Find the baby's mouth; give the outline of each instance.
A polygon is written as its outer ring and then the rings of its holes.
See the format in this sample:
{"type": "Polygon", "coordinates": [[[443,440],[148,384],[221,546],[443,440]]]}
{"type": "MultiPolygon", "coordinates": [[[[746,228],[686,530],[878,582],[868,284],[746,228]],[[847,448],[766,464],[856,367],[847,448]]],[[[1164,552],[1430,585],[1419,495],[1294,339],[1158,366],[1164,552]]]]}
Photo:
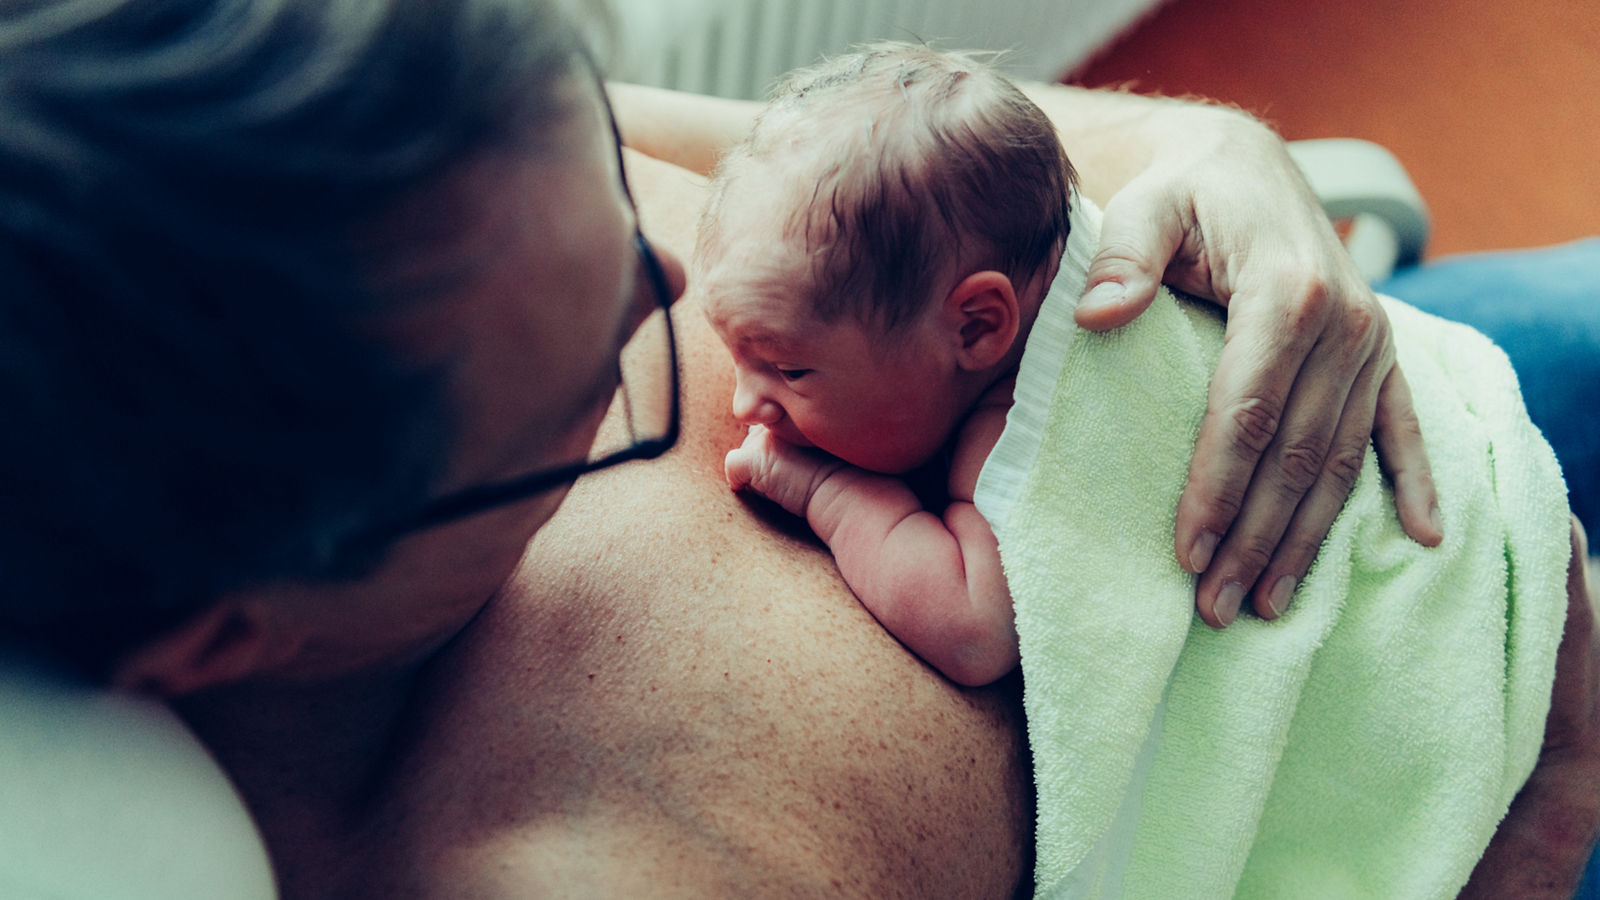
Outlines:
{"type": "Polygon", "coordinates": [[[794,446],[808,448],[816,446],[797,430],[791,422],[786,419],[784,421],[767,426],[775,435],[784,441],[794,446]]]}

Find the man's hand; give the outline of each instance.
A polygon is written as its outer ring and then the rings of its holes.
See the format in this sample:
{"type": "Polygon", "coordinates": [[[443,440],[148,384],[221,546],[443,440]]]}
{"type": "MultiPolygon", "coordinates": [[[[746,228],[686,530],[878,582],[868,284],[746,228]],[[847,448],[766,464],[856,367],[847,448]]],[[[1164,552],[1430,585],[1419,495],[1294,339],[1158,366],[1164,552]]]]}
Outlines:
{"type": "Polygon", "coordinates": [[[1255,613],[1269,620],[1282,613],[1354,485],[1370,436],[1394,485],[1400,520],[1408,536],[1429,547],[1442,541],[1436,496],[1408,386],[1397,365],[1387,317],[1350,259],[1279,138],[1247,117],[1218,110],[1214,132],[1164,152],[1113,196],[1105,208],[1102,238],[1076,318],[1082,327],[1098,330],[1121,326],[1144,312],[1161,282],[1228,307],[1226,337],[1178,513],[1175,540],[1179,562],[1199,574],[1196,605],[1205,622],[1219,628],[1232,623],[1246,595],[1253,595],[1255,613]]]}
{"type": "Polygon", "coordinates": [[[1515,898],[1537,900],[1573,897],[1600,832],[1600,705],[1600,637],[1596,637],[1595,586],[1587,583],[1584,534],[1574,518],[1572,562],[1569,569],[1567,619],[1557,658],[1556,673],[1543,744],[1535,769],[1518,794],[1460,897],[1465,898],[1515,898]]]}

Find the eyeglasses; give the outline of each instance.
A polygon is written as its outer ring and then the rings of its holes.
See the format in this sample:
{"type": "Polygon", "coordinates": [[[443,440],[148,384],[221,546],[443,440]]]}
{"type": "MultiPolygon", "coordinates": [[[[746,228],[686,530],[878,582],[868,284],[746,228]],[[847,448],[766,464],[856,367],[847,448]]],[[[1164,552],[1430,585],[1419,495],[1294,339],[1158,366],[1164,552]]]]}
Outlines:
{"type": "MultiPolygon", "coordinates": [[[[524,500],[596,471],[625,462],[659,457],[676,443],[680,426],[680,398],[677,348],[669,309],[675,298],[654,250],[636,225],[633,243],[641,267],[652,288],[659,308],[642,324],[623,352],[620,366],[621,378],[613,408],[621,410],[621,424],[608,417],[586,458],[549,467],[498,482],[467,488],[431,501],[415,514],[358,536],[360,544],[370,547],[416,532],[524,500]]],[[[637,219],[636,206],[627,183],[620,133],[604,89],[604,83],[591,57],[581,54],[594,73],[617,149],[617,163],[623,192],[637,219]]]]}

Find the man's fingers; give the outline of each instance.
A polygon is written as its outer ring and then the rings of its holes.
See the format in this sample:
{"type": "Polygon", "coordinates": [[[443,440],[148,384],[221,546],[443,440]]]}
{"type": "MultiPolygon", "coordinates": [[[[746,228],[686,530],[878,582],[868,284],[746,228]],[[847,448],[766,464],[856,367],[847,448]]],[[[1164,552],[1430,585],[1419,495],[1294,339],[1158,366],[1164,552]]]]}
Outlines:
{"type": "Polygon", "coordinates": [[[1075,321],[1081,327],[1092,330],[1104,330],[1125,325],[1143,313],[1153,300],[1168,264],[1184,239],[1185,229],[1172,202],[1154,202],[1135,191],[1123,190],[1107,205],[1102,222],[1100,248],[1088,268],[1085,292],[1075,311],[1075,321]]]}
{"type": "Polygon", "coordinates": [[[1358,438],[1364,447],[1375,399],[1370,377],[1345,376],[1346,362],[1338,352],[1320,347],[1306,361],[1295,384],[1296,404],[1286,415],[1259,458],[1238,513],[1197,586],[1197,608],[1212,627],[1224,627],[1231,622],[1244,598],[1255,591],[1258,611],[1266,610],[1268,619],[1277,615],[1270,602],[1285,603],[1294,585],[1280,585],[1283,575],[1302,576],[1304,571],[1279,570],[1271,584],[1258,584],[1279,553],[1282,542],[1290,538],[1303,542],[1313,538],[1306,531],[1320,528],[1310,551],[1313,555],[1359,470],[1359,452],[1351,469],[1348,430],[1360,428],[1358,438]],[[1339,494],[1330,513],[1327,500],[1318,495],[1296,532],[1290,529],[1304,500],[1320,484],[1325,492],[1339,494]],[[1329,451],[1337,445],[1340,452],[1335,456],[1329,451]]]}
{"type": "Polygon", "coordinates": [[[1436,490],[1408,384],[1398,365],[1391,368],[1380,389],[1375,415],[1373,436],[1381,465],[1393,484],[1397,511],[1403,528],[1412,539],[1425,546],[1438,546],[1443,537],[1436,490]]]}
{"type": "Polygon", "coordinates": [[[1248,396],[1241,400],[1229,400],[1209,407],[1199,433],[1187,483],[1179,502],[1175,540],[1177,557],[1186,570],[1197,573],[1208,571],[1223,536],[1227,535],[1243,508],[1252,476],[1278,428],[1282,396],[1248,396]]]}
{"type": "MultiPolygon", "coordinates": [[[[1180,564],[1193,573],[1205,573],[1221,541],[1240,514],[1257,467],[1279,431],[1292,384],[1304,365],[1315,340],[1304,336],[1305,329],[1290,329],[1287,334],[1266,335],[1276,339],[1276,356],[1267,351],[1272,345],[1248,338],[1230,339],[1223,348],[1209,390],[1207,410],[1201,424],[1185,490],[1179,500],[1174,544],[1180,564]]],[[[1316,415],[1328,422],[1327,433],[1331,434],[1337,413],[1344,405],[1342,396],[1333,402],[1318,378],[1302,379],[1302,391],[1320,391],[1323,398],[1318,404],[1301,398],[1300,422],[1307,423],[1316,415]]],[[[1239,325],[1250,315],[1243,309],[1229,324],[1230,333],[1262,336],[1263,328],[1239,325]]],[[[1311,426],[1295,437],[1305,440],[1311,426]]],[[[1347,390],[1348,382],[1340,381],[1339,390],[1347,390]]]]}
{"type": "Polygon", "coordinates": [[[1297,508],[1267,567],[1259,576],[1253,594],[1253,606],[1258,615],[1266,619],[1274,619],[1286,610],[1295,590],[1310,568],[1333,523],[1339,514],[1361,470],[1368,445],[1376,400],[1372,386],[1374,367],[1369,364],[1353,384],[1349,401],[1334,434],[1320,474],[1297,508]]]}
{"type": "Polygon", "coordinates": [[[1131,285],[1115,280],[1105,280],[1095,283],[1091,278],[1090,286],[1074,313],[1075,321],[1079,326],[1089,330],[1100,331],[1121,327],[1134,320],[1147,309],[1155,296],[1156,289],[1153,285],[1147,288],[1138,283],[1131,285]]]}

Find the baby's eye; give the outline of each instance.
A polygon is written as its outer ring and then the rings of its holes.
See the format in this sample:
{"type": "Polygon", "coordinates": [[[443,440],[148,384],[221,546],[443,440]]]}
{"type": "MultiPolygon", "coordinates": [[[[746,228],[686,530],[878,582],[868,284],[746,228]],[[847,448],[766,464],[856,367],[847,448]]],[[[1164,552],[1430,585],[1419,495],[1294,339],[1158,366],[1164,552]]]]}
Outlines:
{"type": "Polygon", "coordinates": [[[792,382],[801,378],[810,373],[813,370],[801,368],[792,368],[776,367],[777,374],[786,381],[792,382]]]}

